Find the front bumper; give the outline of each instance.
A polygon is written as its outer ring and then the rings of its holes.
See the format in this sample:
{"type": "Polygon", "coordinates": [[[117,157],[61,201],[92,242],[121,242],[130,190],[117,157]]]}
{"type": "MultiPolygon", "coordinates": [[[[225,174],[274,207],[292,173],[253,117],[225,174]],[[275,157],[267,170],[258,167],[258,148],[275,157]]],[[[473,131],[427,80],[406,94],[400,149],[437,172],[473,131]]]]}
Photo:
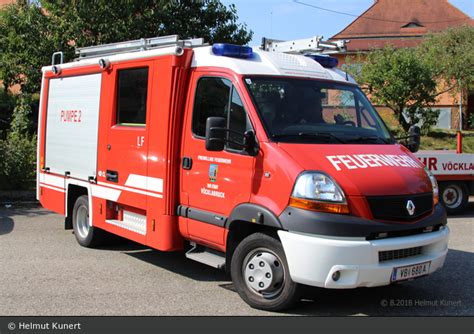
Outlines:
{"type": "Polygon", "coordinates": [[[289,267],[290,275],[294,282],[314,286],[329,288],[345,288],[368,287],[387,285],[391,283],[391,275],[394,268],[430,261],[429,275],[443,266],[448,249],[449,228],[445,226],[436,231],[407,236],[373,240],[368,240],[358,237],[332,237],[324,235],[317,235],[298,232],[278,231],[285,253],[289,267]],[[379,262],[379,252],[384,251],[407,249],[407,248],[422,247],[421,254],[400,259],[379,262]],[[340,271],[340,277],[336,282],[331,278],[335,271],[340,271]]]}

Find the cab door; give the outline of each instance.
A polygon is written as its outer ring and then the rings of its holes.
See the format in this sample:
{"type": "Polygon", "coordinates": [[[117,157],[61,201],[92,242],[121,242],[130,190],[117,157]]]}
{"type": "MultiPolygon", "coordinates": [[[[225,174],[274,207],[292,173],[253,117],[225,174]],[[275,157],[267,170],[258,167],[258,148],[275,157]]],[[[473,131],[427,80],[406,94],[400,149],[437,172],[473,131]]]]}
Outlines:
{"type": "Polygon", "coordinates": [[[243,135],[245,131],[253,129],[244,105],[241,93],[231,78],[223,75],[215,74],[202,74],[195,72],[191,81],[191,93],[192,97],[187,107],[187,119],[185,127],[184,142],[182,153],[182,163],[181,203],[185,206],[179,214],[187,217],[187,231],[189,238],[214,245],[224,245],[225,226],[226,220],[236,205],[249,201],[253,181],[255,158],[242,149],[243,135]],[[220,152],[207,151],[205,147],[205,125],[208,117],[224,117],[227,121],[227,127],[233,131],[227,137],[231,142],[227,143],[224,150],[220,152]]]}

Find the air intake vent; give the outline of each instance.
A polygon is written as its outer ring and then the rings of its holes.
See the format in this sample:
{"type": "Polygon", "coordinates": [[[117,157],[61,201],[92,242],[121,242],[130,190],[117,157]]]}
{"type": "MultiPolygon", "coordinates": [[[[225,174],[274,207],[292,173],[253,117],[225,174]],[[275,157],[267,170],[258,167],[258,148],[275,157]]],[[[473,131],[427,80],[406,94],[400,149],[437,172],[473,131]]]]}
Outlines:
{"type": "Polygon", "coordinates": [[[399,259],[411,257],[416,256],[421,254],[422,248],[423,247],[414,247],[412,248],[400,249],[396,250],[384,251],[379,252],[379,262],[381,262],[399,259]]]}

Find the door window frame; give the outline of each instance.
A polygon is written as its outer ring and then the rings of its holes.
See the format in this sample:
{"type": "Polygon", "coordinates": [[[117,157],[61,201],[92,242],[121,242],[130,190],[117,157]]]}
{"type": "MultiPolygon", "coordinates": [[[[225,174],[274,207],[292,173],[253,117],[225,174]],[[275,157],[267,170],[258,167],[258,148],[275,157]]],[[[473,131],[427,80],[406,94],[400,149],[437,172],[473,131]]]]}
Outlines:
{"type": "Polygon", "coordinates": [[[112,108],[110,118],[110,127],[116,129],[122,129],[139,130],[145,131],[148,127],[149,121],[150,123],[151,113],[153,80],[153,71],[154,65],[152,61],[147,60],[147,61],[136,62],[132,63],[122,64],[115,65],[113,69],[113,78],[114,90],[111,98],[113,99],[111,104],[112,108]],[[123,70],[141,69],[142,68],[148,68],[147,96],[146,103],[146,111],[145,124],[137,124],[133,125],[129,124],[123,124],[117,123],[118,117],[118,95],[119,91],[118,87],[119,81],[119,72],[123,70]]]}
{"type": "MultiPolygon", "coordinates": [[[[195,84],[193,90],[193,100],[191,105],[192,109],[190,126],[190,130],[193,138],[200,140],[205,140],[205,136],[200,136],[196,134],[193,129],[194,119],[195,114],[196,110],[195,109],[197,94],[197,90],[199,86],[200,81],[206,78],[223,79],[228,81],[232,84],[229,88],[229,97],[228,108],[226,118],[226,126],[229,126],[230,115],[230,111],[232,100],[232,95],[233,89],[235,89],[241,101],[248,121],[251,127],[251,131],[256,133],[254,124],[253,124],[250,116],[249,115],[248,108],[245,103],[242,92],[232,79],[229,77],[224,75],[202,74],[195,80],[195,84]]],[[[224,150],[225,152],[243,155],[250,155],[247,151],[234,149],[228,147],[227,142],[224,146],[224,150]]]]}

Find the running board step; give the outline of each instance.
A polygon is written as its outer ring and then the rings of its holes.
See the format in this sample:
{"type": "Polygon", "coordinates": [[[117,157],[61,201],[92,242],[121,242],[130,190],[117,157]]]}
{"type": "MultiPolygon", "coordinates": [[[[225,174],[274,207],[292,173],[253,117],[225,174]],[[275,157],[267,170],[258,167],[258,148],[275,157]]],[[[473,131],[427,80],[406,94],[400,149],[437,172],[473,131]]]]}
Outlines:
{"type": "Polygon", "coordinates": [[[222,269],[225,265],[225,256],[219,254],[215,251],[212,251],[198,246],[194,246],[193,248],[186,253],[186,257],[190,259],[207,265],[218,269],[222,269]]]}

